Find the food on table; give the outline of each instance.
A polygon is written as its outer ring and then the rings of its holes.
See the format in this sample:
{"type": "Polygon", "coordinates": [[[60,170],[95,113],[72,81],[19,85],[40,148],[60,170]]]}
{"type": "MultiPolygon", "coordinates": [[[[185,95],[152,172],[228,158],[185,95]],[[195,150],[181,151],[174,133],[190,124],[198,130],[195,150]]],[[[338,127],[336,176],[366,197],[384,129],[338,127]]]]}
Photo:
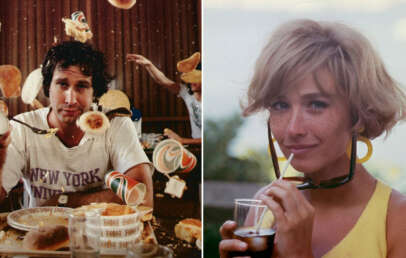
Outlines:
{"type": "Polygon", "coordinates": [[[109,127],[110,123],[108,119],[104,113],[97,111],[89,111],[84,113],[83,113],[77,121],[77,125],[79,126],[81,130],[87,133],[95,135],[100,135],[104,133],[109,127]]]}
{"type": "Polygon", "coordinates": [[[176,237],[177,237],[190,243],[192,243],[199,239],[201,240],[201,221],[197,219],[189,218],[182,220],[176,224],[174,229],[176,237]]]}
{"type": "Polygon", "coordinates": [[[16,97],[20,96],[21,91],[20,86],[22,78],[21,72],[20,71],[16,66],[12,65],[0,65],[0,88],[2,93],[4,97],[8,98],[12,97],[16,97]]]}
{"type": "Polygon", "coordinates": [[[173,197],[181,198],[182,197],[185,190],[187,189],[185,181],[179,178],[179,176],[172,176],[174,177],[170,177],[169,181],[166,184],[166,186],[164,192],[172,196],[173,197]]]}
{"type": "Polygon", "coordinates": [[[69,236],[67,227],[62,225],[55,225],[51,226],[44,226],[37,229],[33,229],[26,234],[23,241],[23,247],[27,249],[36,250],[57,250],[69,247],[69,236]]]}
{"type": "Polygon", "coordinates": [[[130,9],[136,2],[136,0],[109,0],[107,1],[115,7],[122,9],[130,9]]]}
{"type": "Polygon", "coordinates": [[[34,101],[39,93],[42,87],[43,77],[41,72],[41,68],[37,68],[30,73],[26,79],[23,86],[21,96],[22,100],[25,104],[34,105],[34,101]]]}
{"type": "Polygon", "coordinates": [[[3,113],[7,118],[8,114],[8,107],[5,101],[1,100],[0,101],[0,112],[3,113]]]}
{"type": "Polygon", "coordinates": [[[177,64],[177,68],[179,72],[186,73],[193,71],[196,68],[200,61],[200,54],[201,53],[197,52],[188,58],[178,62],[177,64]]]}
{"type": "Polygon", "coordinates": [[[66,18],[62,18],[62,20],[65,24],[65,29],[66,35],[71,36],[76,40],[81,42],[83,43],[92,38],[93,36],[92,32],[91,32],[83,12],[81,11],[77,11],[73,13],[72,12],[71,18],[73,19],[66,18]]]}
{"type": "Polygon", "coordinates": [[[139,205],[138,207],[137,205],[137,211],[144,215],[141,217],[141,221],[145,222],[153,219],[153,214],[152,216],[153,210],[153,208],[148,206],[143,205],[139,205]]]}
{"type": "Polygon", "coordinates": [[[141,203],[144,199],[146,192],[146,185],[131,178],[126,176],[118,171],[114,171],[105,175],[105,182],[106,186],[110,188],[117,196],[119,196],[122,201],[129,205],[137,205],[141,203]]]}
{"type": "Polygon", "coordinates": [[[154,231],[150,223],[149,222],[144,224],[145,226],[143,231],[142,232],[141,238],[145,244],[158,244],[158,242],[155,235],[154,231]]]}
{"type": "Polygon", "coordinates": [[[130,102],[127,95],[123,92],[119,90],[111,89],[101,96],[98,102],[101,107],[102,107],[102,111],[106,113],[107,114],[111,114],[115,116],[131,116],[132,112],[131,114],[130,102]]]}
{"type": "Polygon", "coordinates": [[[107,206],[104,211],[101,212],[101,215],[104,216],[117,216],[131,214],[135,213],[135,210],[129,206],[125,205],[109,205],[111,206],[107,206]]]}

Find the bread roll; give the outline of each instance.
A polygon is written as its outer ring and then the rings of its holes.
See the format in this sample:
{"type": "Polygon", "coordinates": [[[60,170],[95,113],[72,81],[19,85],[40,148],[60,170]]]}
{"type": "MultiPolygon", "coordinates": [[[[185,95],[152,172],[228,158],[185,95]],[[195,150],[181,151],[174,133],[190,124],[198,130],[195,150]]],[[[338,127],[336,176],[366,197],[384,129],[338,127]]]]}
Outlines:
{"type": "Polygon", "coordinates": [[[188,58],[178,62],[177,64],[177,68],[179,72],[186,73],[193,71],[196,68],[200,61],[200,54],[201,53],[197,52],[188,58]]]}
{"type": "Polygon", "coordinates": [[[24,238],[23,243],[23,247],[27,249],[36,250],[56,250],[64,248],[69,246],[69,236],[67,227],[62,225],[56,225],[52,226],[45,226],[29,231],[24,238]]]}
{"type": "Polygon", "coordinates": [[[130,9],[136,2],[136,0],[108,0],[110,4],[111,4],[115,7],[122,9],[130,9]]]}
{"type": "Polygon", "coordinates": [[[4,97],[8,98],[12,97],[16,97],[20,96],[21,90],[20,83],[21,85],[22,76],[20,71],[16,66],[10,65],[0,65],[0,88],[2,93],[4,97]]]}
{"type": "Polygon", "coordinates": [[[201,221],[197,219],[188,218],[183,220],[182,220],[177,224],[176,224],[174,229],[176,237],[177,237],[190,243],[194,242],[197,239],[201,239],[201,221]]]}

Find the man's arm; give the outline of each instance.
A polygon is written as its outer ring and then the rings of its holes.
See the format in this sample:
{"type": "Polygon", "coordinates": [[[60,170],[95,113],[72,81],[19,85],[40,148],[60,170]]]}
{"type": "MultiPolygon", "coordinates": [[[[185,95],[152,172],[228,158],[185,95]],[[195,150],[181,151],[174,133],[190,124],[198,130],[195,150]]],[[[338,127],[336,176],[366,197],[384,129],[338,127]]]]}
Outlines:
{"type": "Polygon", "coordinates": [[[147,163],[143,163],[135,166],[127,170],[124,174],[129,177],[139,182],[145,183],[146,187],[146,194],[144,198],[144,202],[143,204],[147,206],[153,207],[153,189],[152,172],[150,167],[147,163]]]}
{"type": "Polygon", "coordinates": [[[143,56],[142,55],[134,54],[127,54],[127,60],[130,61],[134,61],[139,65],[143,66],[147,71],[154,81],[160,85],[163,86],[173,93],[175,94],[179,94],[180,87],[178,84],[166,77],[164,73],[157,68],[152,62],[143,56]]]}
{"type": "Polygon", "coordinates": [[[7,193],[3,186],[2,178],[3,172],[3,168],[6,160],[7,154],[7,148],[11,141],[11,130],[10,130],[0,137],[0,202],[1,202],[7,197],[7,193]]]}
{"type": "MultiPolygon", "coordinates": [[[[114,192],[109,189],[103,189],[97,188],[95,189],[91,189],[88,191],[80,192],[76,192],[62,193],[68,196],[68,201],[66,206],[75,208],[83,205],[87,205],[94,202],[112,202],[121,204],[125,204],[114,192]]],[[[125,175],[146,185],[147,192],[144,198],[144,202],[143,204],[148,206],[153,207],[153,189],[152,178],[150,168],[148,164],[140,164],[131,168],[125,172],[125,175]]],[[[58,206],[58,199],[60,195],[55,195],[44,203],[43,206],[58,206]]]]}
{"type": "Polygon", "coordinates": [[[165,128],[164,131],[164,135],[171,139],[172,139],[176,140],[182,144],[187,145],[196,145],[201,144],[201,138],[184,138],[180,136],[170,129],[169,128],[165,128]]]}

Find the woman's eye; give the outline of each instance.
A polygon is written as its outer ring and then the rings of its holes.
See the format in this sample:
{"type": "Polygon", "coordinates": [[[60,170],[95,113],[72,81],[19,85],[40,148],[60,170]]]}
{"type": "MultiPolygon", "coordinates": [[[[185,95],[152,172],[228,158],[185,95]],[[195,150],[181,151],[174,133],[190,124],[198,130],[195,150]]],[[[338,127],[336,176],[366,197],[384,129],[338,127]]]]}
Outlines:
{"type": "Polygon", "coordinates": [[[328,107],[328,103],[321,101],[312,101],[309,103],[309,107],[314,110],[318,110],[323,109],[328,107]]]}
{"type": "Polygon", "coordinates": [[[281,101],[277,101],[279,102],[276,102],[271,105],[271,109],[274,110],[284,110],[289,108],[289,104],[285,102],[281,101]]]}

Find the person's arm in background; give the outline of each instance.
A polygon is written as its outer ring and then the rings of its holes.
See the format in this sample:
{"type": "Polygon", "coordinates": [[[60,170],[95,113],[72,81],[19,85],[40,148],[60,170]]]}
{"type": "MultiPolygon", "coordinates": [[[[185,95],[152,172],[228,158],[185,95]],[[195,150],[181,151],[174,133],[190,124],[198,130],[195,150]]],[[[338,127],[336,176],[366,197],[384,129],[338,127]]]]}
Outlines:
{"type": "Polygon", "coordinates": [[[157,68],[150,60],[141,55],[135,54],[127,54],[127,60],[130,61],[134,61],[139,65],[143,66],[156,83],[166,88],[171,92],[175,94],[179,94],[180,87],[178,84],[166,77],[164,73],[157,68]]]}
{"type": "Polygon", "coordinates": [[[4,165],[6,160],[7,154],[7,150],[9,145],[11,141],[11,130],[10,130],[0,137],[0,202],[1,202],[6,198],[7,194],[6,190],[4,189],[2,180],[3,170],[4,165]]]}
{"type": "Polygon", "coordinates": [[[169,128],[165,128],[164,131],[164,135],[171,139],[172,139],[176,140],[182,144],[187,145],[194,145],[201,144],[201,138],[185,138],[180,136],[170,129],[169,128]]]}

